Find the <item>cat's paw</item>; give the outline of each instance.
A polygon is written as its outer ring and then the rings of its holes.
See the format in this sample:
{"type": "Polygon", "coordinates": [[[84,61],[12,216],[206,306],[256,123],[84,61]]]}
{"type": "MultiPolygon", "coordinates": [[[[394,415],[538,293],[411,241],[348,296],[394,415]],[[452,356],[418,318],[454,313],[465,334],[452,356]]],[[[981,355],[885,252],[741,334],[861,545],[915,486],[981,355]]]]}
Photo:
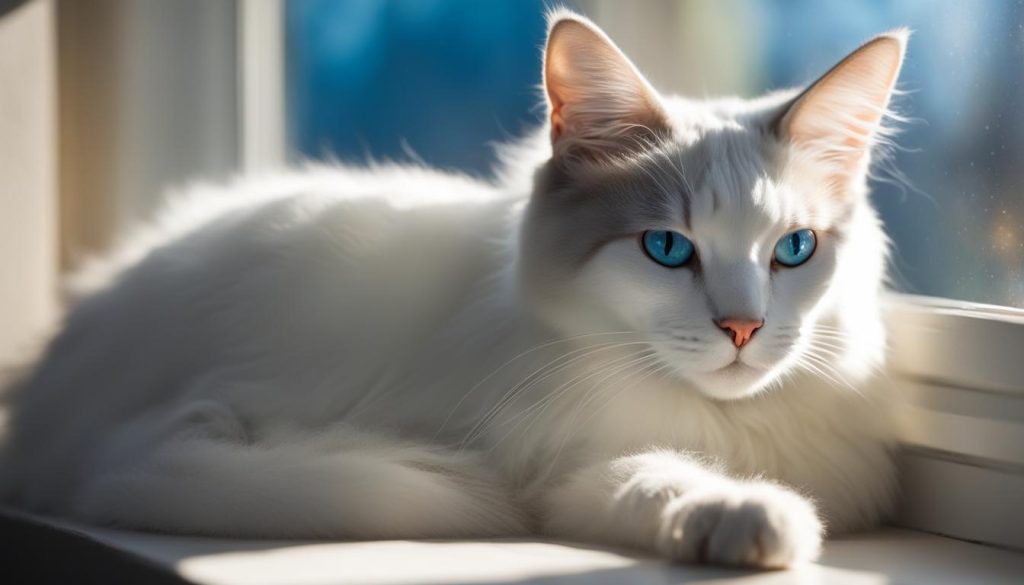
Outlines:
{"type": "Polygon", "coordinates": [[[762,568],[782,568],[815,559],[820,551],[823,528],[812,503],[793,492],[769,483],[758,482],[731,486],[725,489],[689,493],[672,500],[664,510],[656,542],[658,552],[676,561],[762,568]]]}

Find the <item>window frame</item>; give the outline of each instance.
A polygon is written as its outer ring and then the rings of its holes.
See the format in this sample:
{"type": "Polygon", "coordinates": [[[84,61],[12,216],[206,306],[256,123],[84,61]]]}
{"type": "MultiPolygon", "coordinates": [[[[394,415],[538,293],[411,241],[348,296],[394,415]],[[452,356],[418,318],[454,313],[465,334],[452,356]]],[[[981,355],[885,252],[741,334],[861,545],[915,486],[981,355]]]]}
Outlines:
{"type": "Polygon", "coordinates": [[[898,522],[904,526],[974,541],[1024,550],[1024,451],[1024,310],[942,298],[890,293],[885,298],[885,314],[889,338],[887,372],[897,406],[903,496],[898,522]]]}
{"type": "Polygon", "coordinates": [[[286,163],[284,45],[284,8],[282,0],[265,0],[255,1],[237,0],[238,52],[238,104],[239,158],[246,173],[258,173],[283,167],[286,163]]]}

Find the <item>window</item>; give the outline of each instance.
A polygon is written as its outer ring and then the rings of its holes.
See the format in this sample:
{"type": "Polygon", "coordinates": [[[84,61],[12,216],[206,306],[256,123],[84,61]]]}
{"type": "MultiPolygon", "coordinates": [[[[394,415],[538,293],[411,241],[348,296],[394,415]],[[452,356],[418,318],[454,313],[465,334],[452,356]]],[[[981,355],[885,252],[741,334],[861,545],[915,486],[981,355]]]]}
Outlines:
{"type": "Polygon", "coordinates": [[[890,165],[896,175],[880,169],[881,180],[875,182],[874,195],[895,244],[894,270],[897,287],[902,291],[1024,308],[1024,171],[1018,161],[1024,160],[1024,112],[1014,105],[1024,102],[1024,78],[1019,65],[1024,52],[1024,4],[994,0],[967,3],[944,0],[937,2],[860,3],[799,1],[769,7],[767,3],[741,2],[735,9],[755,12],[748,20],[762,22],[757,44],[769,48],[762,53],[752,48],[747,70],[764,72],[753,89],[796,85],[825,70],[836,56],[875,33],[903,24],[914,30],[900,84],[906,93],[896,106],[908,117],[890,165]]]}
{"type": "Polygon", "coordinates": [[[519,136],[525,128],[537,124],[541,93],[538,61],[546,30],[543,1],[496,0],[483,4],[470,0],[435,2],[334,2],[330,0],[294,0],[285,3],[288,135],[293,153],[298,157],[363,162],[371,158],[398,160],[421,158],[429,164],[484,174],[493,160],[493,152],[481,146],[519,136]]]}

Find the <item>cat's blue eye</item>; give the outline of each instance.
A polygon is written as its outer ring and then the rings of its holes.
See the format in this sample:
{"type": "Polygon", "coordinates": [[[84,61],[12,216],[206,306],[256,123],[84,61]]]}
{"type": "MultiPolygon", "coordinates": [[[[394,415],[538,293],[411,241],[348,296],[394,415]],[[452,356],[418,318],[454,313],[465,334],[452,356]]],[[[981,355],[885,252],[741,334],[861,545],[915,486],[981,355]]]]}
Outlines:
{"type": "Polygon", "coordinates": [[[788,267],[796,267],[807,261],[812,255],[816,248],[816,235],[811,229],[801,229],[789,233],[782,237],[776,244],[774,254],[775,259],[778,263],[788,267]]]}
{"type": "Polygon", "coordinates": [[[652,230],[644,233],[642,239],[643,247],[648,256],[661,265],[672,268],[681,267],[690,261],[694,254],[694,245],[688,238],[677,232],[665,230],[652,230]]]}

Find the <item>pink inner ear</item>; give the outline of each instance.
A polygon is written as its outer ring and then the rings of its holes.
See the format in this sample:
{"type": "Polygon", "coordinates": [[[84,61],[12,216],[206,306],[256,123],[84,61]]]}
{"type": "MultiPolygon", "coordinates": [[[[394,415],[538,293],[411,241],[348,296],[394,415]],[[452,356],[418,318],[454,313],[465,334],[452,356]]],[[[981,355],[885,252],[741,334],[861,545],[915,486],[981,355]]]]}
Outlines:
{"type": "Polygon", "coordinates": [[[667,127],[657,96],[637,70],[603,33],[586,22],[570,18],[557,22],[552,26],[545,55],[544,81],[550,107],[551,137],[557,155],[570,150],[587,158],[597,158],[630,150],[644,143],[652,131],[656,133],[667,127]]]}
{"type": "Polygon", "coordinates": [[[564,122],[561,115],[561,103],[556,104],[552,99],[551,112],[551,140],[553,143],[558,141],[561,137],[564,131],[564,122]]]}
{"type": "Polygon", "coordinates": [[[556,120],[554,116],[553,117],[551,131],[551,142],[557,142],[560,138],[562,134],[563,130],[560,120],[556,120]]]}
{"type": "Polygon", "coordinates": [[[793,142],[818,152],[823,159],[837,164],[839,173],[848,175],[857,171],[865,159],[887,109],[901,65],[906,39],[905,31],[879,37],[869,42],[850,55],[813,85],[785,116],[783,126],[786,133],[793,142]]]}

